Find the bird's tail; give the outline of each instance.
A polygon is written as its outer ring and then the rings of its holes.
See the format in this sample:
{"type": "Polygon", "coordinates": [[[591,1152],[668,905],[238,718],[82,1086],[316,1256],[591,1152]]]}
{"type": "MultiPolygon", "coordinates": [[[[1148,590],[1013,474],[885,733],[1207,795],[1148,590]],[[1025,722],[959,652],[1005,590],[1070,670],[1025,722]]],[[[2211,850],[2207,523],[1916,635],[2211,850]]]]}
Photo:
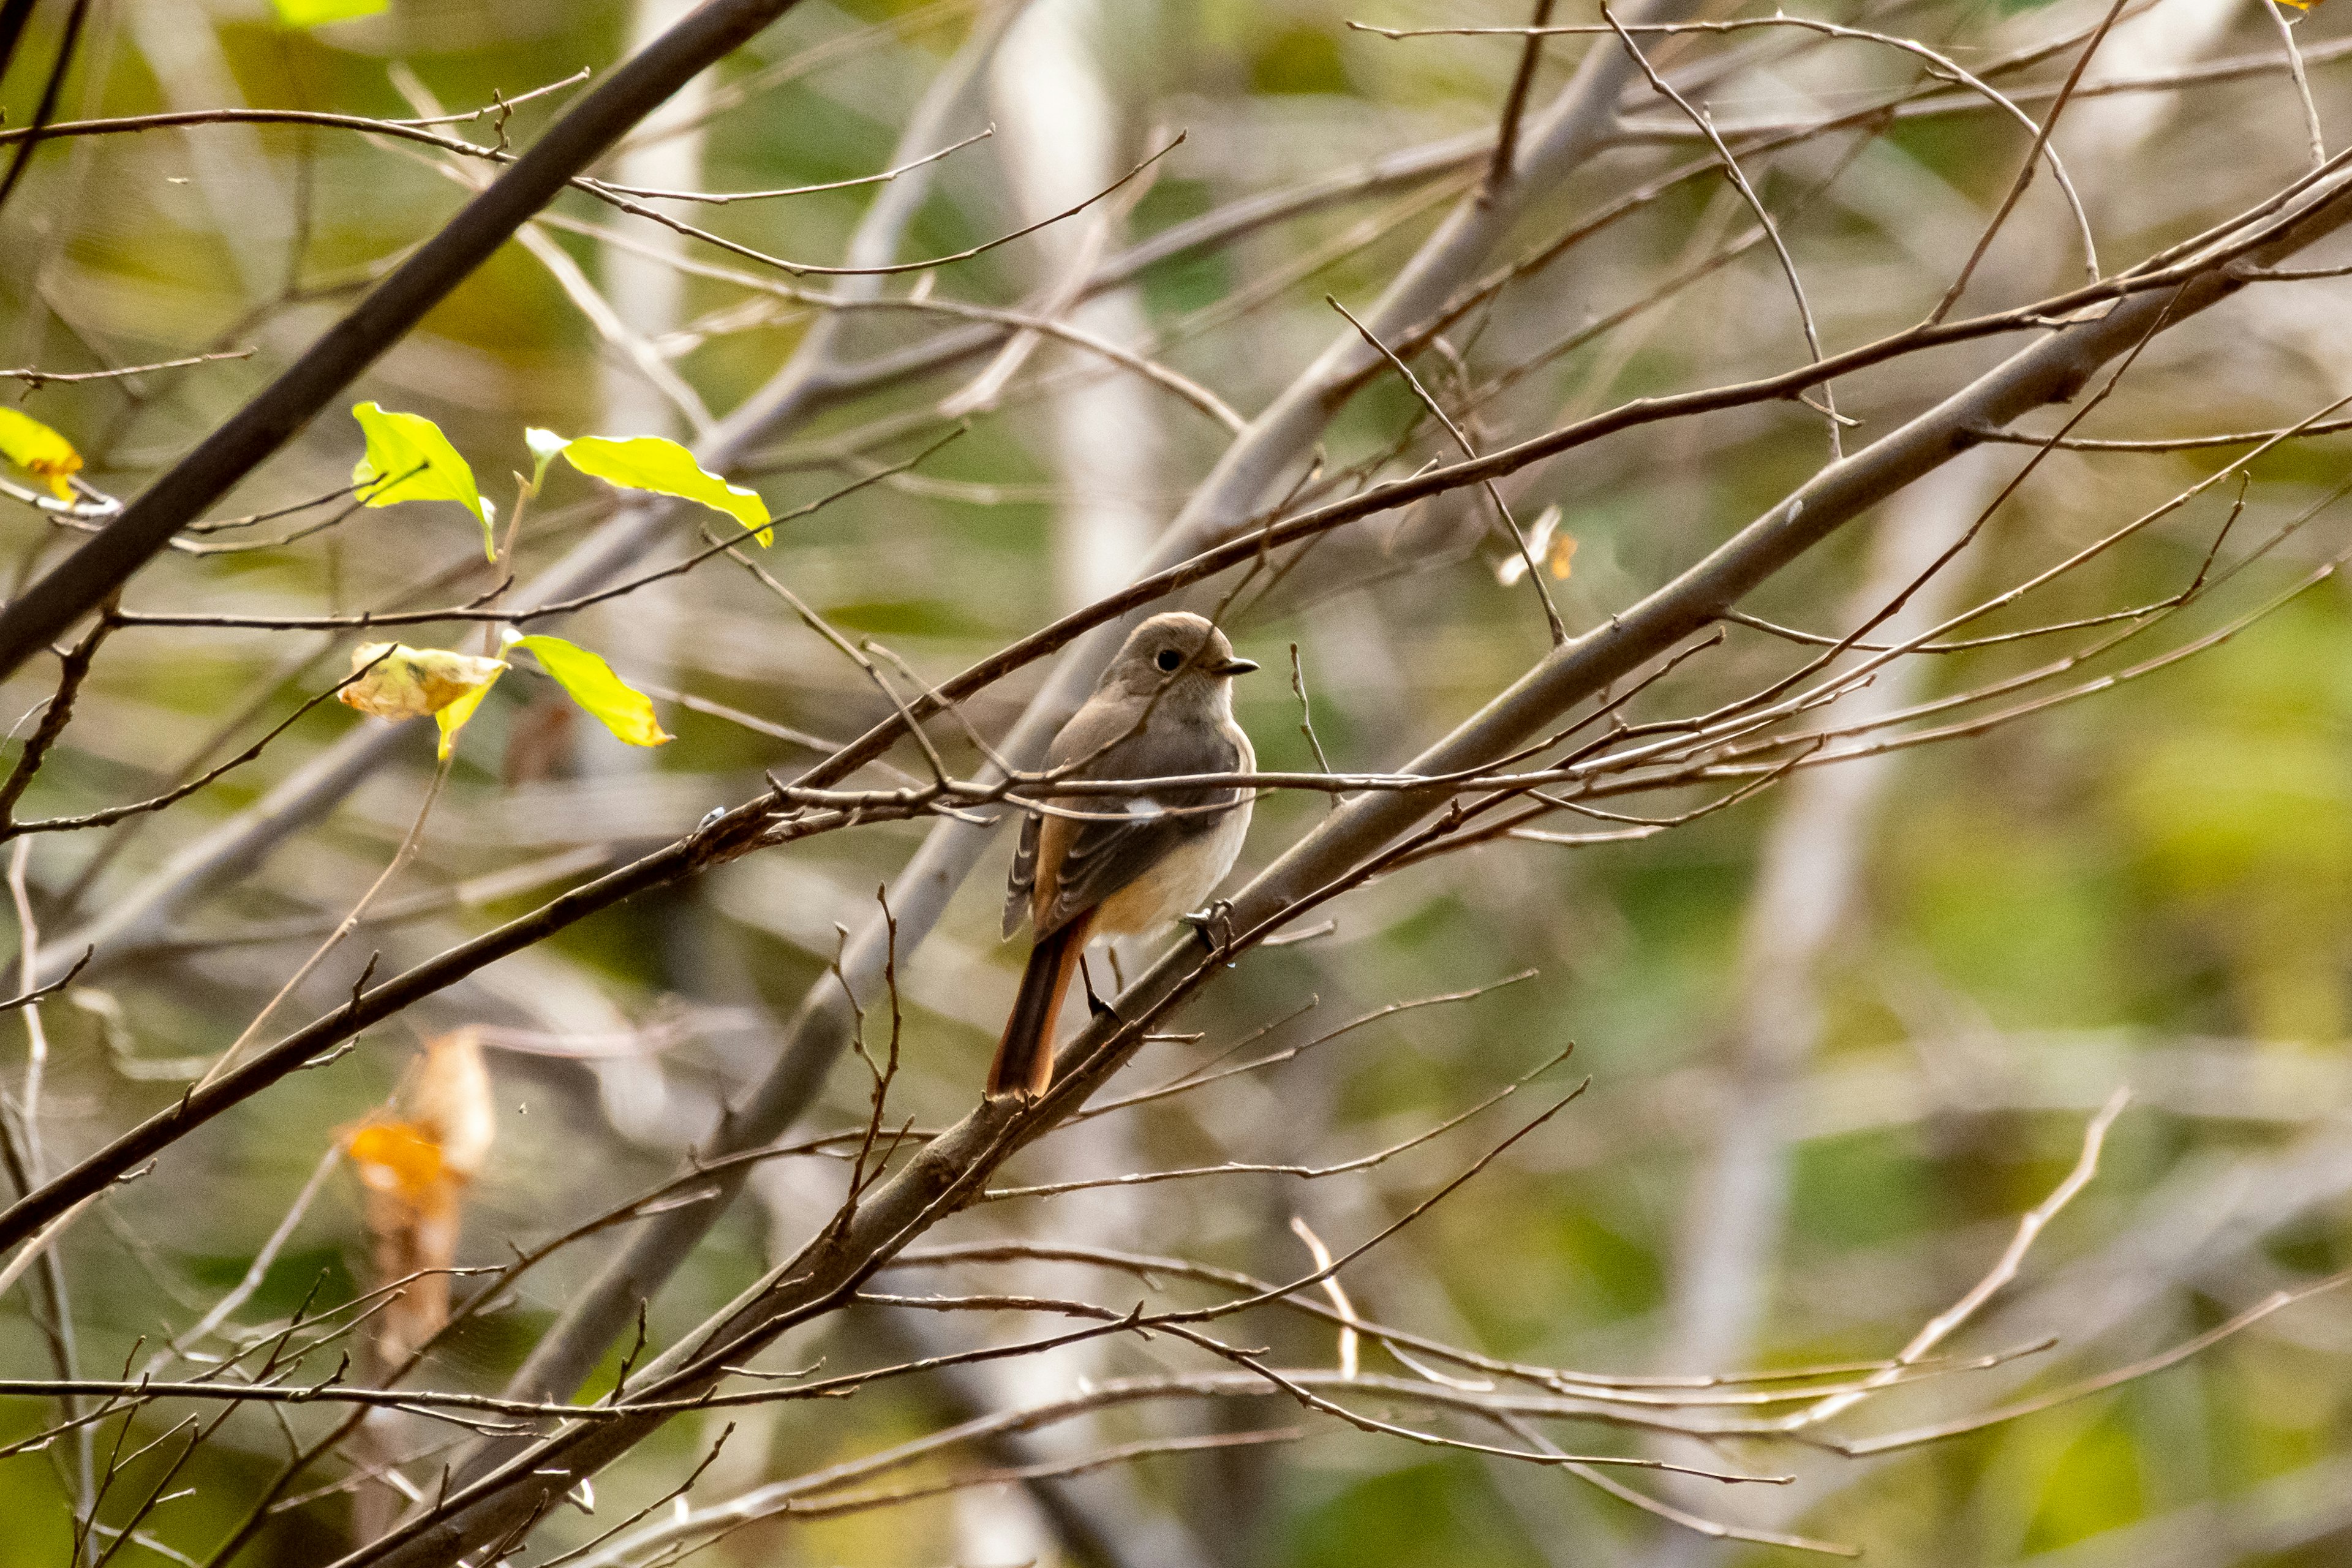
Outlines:
{"type": "Polygon", "coordinates": [[[1043,1095],[1052,1079],[1054,1026],[1072,976],[1076,968],[1092,921],[1088,910],[1037,942],[1031,952],[1015,1000],[991,1068],[986,1092],[992,1099],[1016,1094],[1032,1100],[1043,1095]]]}

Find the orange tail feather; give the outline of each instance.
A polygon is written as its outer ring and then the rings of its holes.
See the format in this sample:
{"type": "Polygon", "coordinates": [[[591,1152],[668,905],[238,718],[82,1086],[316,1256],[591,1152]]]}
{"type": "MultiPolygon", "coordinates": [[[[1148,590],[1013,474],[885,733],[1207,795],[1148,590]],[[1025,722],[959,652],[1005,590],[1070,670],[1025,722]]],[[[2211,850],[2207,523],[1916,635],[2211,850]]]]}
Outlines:
{"type": "Polygon", "coordinates": [[[1045,1091],[1052,1078],[1054,1027],[1092,922],[1089,910],[1036,942],[1030,954],[1014,1004],[991,1068],[986,1092],[992,1099],[1015,1094],[1034,1100],[1045,1091]]]}

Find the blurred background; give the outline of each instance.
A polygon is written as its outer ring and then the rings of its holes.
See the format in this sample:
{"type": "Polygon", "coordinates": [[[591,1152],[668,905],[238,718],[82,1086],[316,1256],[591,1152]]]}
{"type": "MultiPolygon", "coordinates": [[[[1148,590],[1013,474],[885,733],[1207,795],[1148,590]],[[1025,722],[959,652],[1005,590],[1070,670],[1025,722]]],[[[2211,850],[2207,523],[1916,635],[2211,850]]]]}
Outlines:
{"type": "MultiPolygon", "coordinates": [[[[1120,1082],[1159,1084],[1264,1030],[1249,1054],[1299,1045],[1393,1002],[1482,993],[1398,1013],[1264,1069],[1057,1131],[1008,1168],[1034,1184],[1215,1163],[1323,1165],[1425,1131],[1572,1045],[1585,1097],[1346,1276],[1355,1310],[1492,1355],[1614,1374],[1732,1373],[1887,1357],[1990,1268],[2118,1087],[2134,1101],[2018,1279],[1945,1348],[1979,1356],[2057,1338],[2056,1348],[1990,1370],[1948,1373],[1840,1418],[1845,1433],[1910,1427],[2053,1387],[2176,1346],[2274,1290],[2352,1267],[2352,612],[2327,577],[2176,666],[1979,731],[1792,775],[1674,830],[1617,843],[1501,842],[1393,873],[1318,913],[1309,939],[1253,954],[1180,1014],[1120,1082]]],[[[1518,26],[1524,6],[1390,0],[809,0],[679,96],[600,172],[657,190],[757,191],[855,180],[986,136],[893,182],[710,207],[656,204],[772,257],[835,264],[944,257],[1094,197],[1181,132],[1181,145],[1080,215],[935,272],[799,279],[570,193],[388,353],[352,396],[436,419],[503,510],[528,427],[725,443],[729,471],[780,513],[882,476],[787,524],[757,565],[853,640],[869,637],[935,681],[1124,582],[1245,419],[1266,406],[1379,295],[1480,174],[1521,51],[1514,37],[1387,38],[1349,25],[1518,26]],[[826,310],[790,289],[1021,308],[1150,358],[1207,395],[1182,395],[1067,338],[1020,336],[920,308],[826,310]],[[1261,223],[1223,222],[1271,195],[1301,196],[1261,223]]],[[[465,1193],[458,1262],[492,1264],[668,1176],[921,839],[883,824],[755,857],[635,901],[435,995],[330,1068],[298,1073],[107,1199],[61,1245],[79,1363],[110,1376],[205,1315],[314,1187],[236,1321],[264,1326],[369,1288],[362,1184],[333,1151],[408,1075],[425,1039],[481,1026],[497,1141],[465,1193]]],[[[124,498],[217,424],[457,207],[491,165],[362,128],[199,124],[46,142],[0,211],[0,366],[77,372],[250,349],[248,357],[86,383],[8,383],[7,402],[66,435],[96,490],[124,498]]],[[[1787,1488],[1627,1481],[1707,1517],[1857,1547],[1900,1564],[2315,1564],[2352,1562],[2352,1298],[2317,1297],[2177,1367],[1933,1447],[1853,1460],[1591,1426],[1557,1429],[1567,1447],[1794,1474],[1787,1488]]],[[[43,1009],[40,1142],[51,1170],[176,1099],[384,870],[434,768],[425,726],[353,750],[368,720],[329,702],[254,763],[122,826],[17,840],[23,898],[53,967],[91,942],[94,961],[43,1009]]],[[[1447,1452],[1306,1417],[1286,1400],[1117,1410],[1036,1435],[1028,1458],[1297,1425],[1304,1436],[744,1529],[701,1562],[888,1564],[1682,1564],[1799,1560],[1788,1548],[1705,1540],[1556,1470],[1447,1452]]],[[[624,748],[543,679],[509,676],[468,730],[414,858],[270,1032],[336,1005],[370,955],[411,964],[762,788],[891,711],[875,683],[761,577],[721,558],[561,623],[647,693],[677,741],[624,748]]],[[[1913,92],[1912,108],[1742,156],[1801,273],[1822,342],[1859,343],[1919,319],[1946,289],[2025,158],[2029,135],[1982,100],[1870,43],[1782,28],[1643,47],[1739,147],[1913,92]]],[[[254,106],[392,119],[476,110],[622,57],[683,2],[437,1],[299,27],[252,0],[37,5],[0,100],[31,120],[70,15],[81,21],[57,121],[254,106]]],[[[1265,767],[1393,767],[1538,658],[1547,628],[1468,494],[1337,534],[1271,590],[1232,605],[1241,714],[1265,767]]],[[[1801,363],[1788,281],[1744,199],[1720,176],[1684,180],[1528,269],[1416,366],[1482,450],[1634,396],[1737,381],[1801,363]]],[[[2138,0],[2101,46],[2053,141],[2112,272],[2262,200],[2352,132],[2346,13],[2267,0],[2138,0]]],[[[1790,401],[1649,425],[1513,476],[1504,488],[1570,633],[1624,608],[1771,506],[1828,458],[1824,421],[1790,401]]],[[[258,628],[128,628],[106,646],[20,816],[48,817],[154,794],[226,758],[349,668],[366,633],[258,628]]],[[[934,1241],[996,1235],[1184,1257],[1286,1279],[1314,1267],[1292,1218],[1353,1246],[1460,1173],[1514,1110],[1321,1180],[1257,1173],[1004,1202],[956,1217],[934,1241]]],[[[201,535],[138,578],[131,609],[239,616],[460,603],[488,586],[478,529],[456,506],[332,510],[201,535]]],[[[2350,393],[2346,283],[2261,285],[2148,345],[2075,435],[2116,442],[2273,428],[2350,393]]],[[[1080,1385],[1181,1359],[1157,1342],[900,1380],[847,1402],[751,1407],[692,1495],[696,1506],[1080,1385]]],[[[2053,452],[1885,630],[1909,635],[2062,559],[2244,455],[2247,446],[2053,452]]],[[[902,963],[895,1121],[946,1126],[976,1093],[1024,950],[999,941],[1001,843],[902,963]]],[[[1742,606],[1777,624],[1842,633],[1894,595],[1979,517],[2032,449],[1991,443],[1915,485],[1742,606]]],[[[1916,39],[1998,80],[2038,120],[2106,0],[1822,0],[1811,15],[1916,39]]],[[[791,1252],[840,1200],[835,1157],[764,1167],[650,1309],[665,1345],[791,1252]]],[[[2197,575],[2235,500],[2232,479],[1970,635],[2108,615],[2176,595],[2197,575]]],[[[1490,266],[1532,255],[1707,143],[1637,76],[1621,131],[1534,200],[1490,266]]],[[[194,1457],[121,1559],[203,1563],[289,1452],[264,1412],[233,1418],[194,1457]]],[[[2058,684],[2103,675],[2247,616],[2351,545],[2352,513],[2328,507],[2154,634],[2095,656],[2058,684]]],[[[462,1328],[421,1380],[493,1392],[593,1270],[602,1240],[561,1255],[462,1328]]],[[[2063,192],[2038,178],[1985,257],[1965,310],[2008,308],[2080,282],[2083,247],[2063,192]]],[[[761,1365],[847,1368],[1049,1322],[863,1308],[790,1338],[761,1365]]],[[[1832,711],[1853,722],[1994,683],[2088,646],[2088,633],[1897,660],[1832,711]]],[[[662,1498],[725,1423],[679,1419],[540,1531],[539,1561],[662,1498]]],[[[0,1564],[64,1562],[74,1538],[72,1443],[0,1460],[0,1564]]],[[[1318,432],[1328,474],[1406,471],[1454,449],[1381,377],[1318,432]]],[[[1996,363],[2014,340],[1920,354],[1838,385],[1850,450],[1996,363]]],[[[2344,479],[2343,436],[2314,435],[2263,455],[2222,561],[2236,564],[2344,479]]],[[[240,1561],[331,1561],[377,1482],[322,1463],[288,1491],[240,1561]]],[[[219,509],[222,519],[305,502],[348,483],[357,427],[336,410],[219,509]]],[[[1741,626],[1643,699],[1652,715],[1697,713],[1790,667],[1790,646],[1741,626]]],[[[610,517],[612,495],[559,465],[525,521],[515,569],[529,582],[610,517]]],[[[0,1369],[51,1374],[50,1304],[30,1275],[0,1304],[0,1369]]],[[[70,524],[0,501],[12,594],[75,542],[70,524]]],[[[1258,805],[1243,871],[1263,866],[1329,808],[1276,792],[1258,805]]],[[[1329,1330],[1295,1318],[1250,1320],[1284,1365],[1331,1365],[1329,1330]]],[[[853,1058],[802,1134],[863,1125],[870,1080],[853,1058]]],[[[1043,679],[1033,666],[971,703],[970,721],[1001,733],[1043,679]]],[[[1126,1310],[1140,1283],[1041,1270],[1032,1280],[1126,1310]]],[[[18,745],[55,672],[45,664],[0,690],[18,745]]],[[[1546,46],[1528,100],[1551,100],[1588,47],[1546,46]]],[[[56,1419],[54,1402],[0,1402],[0,1442],[56,1419]]],[[[481,650],[455,622],[400,633],[419,645],[481,650]]],[[[518,145],[571,93],[515,107],[518,145]]],[[[691,523],[652,542],[643,564],[676,559],[691,523]]]]}

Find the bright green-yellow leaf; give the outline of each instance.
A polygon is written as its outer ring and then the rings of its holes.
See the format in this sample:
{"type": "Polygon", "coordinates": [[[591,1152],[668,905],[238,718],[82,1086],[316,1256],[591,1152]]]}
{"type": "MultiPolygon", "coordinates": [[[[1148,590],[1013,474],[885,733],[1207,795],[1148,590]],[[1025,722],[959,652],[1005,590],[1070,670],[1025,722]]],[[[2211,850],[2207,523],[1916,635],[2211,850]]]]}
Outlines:
{"type": "Polygon", "coordinates": [[[274,8],[280,20],[289,26],[307,27],[382,13],[388,7],[389,0],[273,0],[274,8]]]}
{"type": "Polygon", "coordinates": [[[0,407],[0,457],[44,480],[59,499],[69,501],[75,497],[68,477],[82,468],[82,458],[68,440],[50,427],[13,408],[0,407]]]}
{"type": "Polygon", "coordinates": [[[757,529],[757,541],[764,547],[772,542],[771,516],[763,499],[752,490],[734,486],[702,469],[686,447],[661,437],[643,437],[622,439],[589,437],[572,440],[562,448],[570,463],[581,471],[623,488],[646,490],[691,500],[730,515],[748,529],[757,529]]]}
{"type": "Polygon", "coordinates": [[[353,649],[352,669],[365,672],[337,694],[343,703],[375,716],[398,721],[431,712],[440,731],[439,755],[447,758],[457,734],[508,666],[505,661],[438,649],[421,649],[395,644],[370,643],[353,649]]]}
{"type": "Polygon", "coordinates": [[[546,469],[554,458],[562,452],[568,443],[565,438],[551,431],[538,427],[527,427],[524,434],[526,444],[533,455],[535,464],[530,488],[535,493],[542,482],[546,469]]]}
{"type": "Polygon", "coordinates": [[[657,723],[650,700],[624,682],[598,655],[551,636],[534,635],[510,638],[508,646],[530,650],[567,693],[621,741],[636,746],[656,747],[673,739],[657,723]]]}
{"type": "Polygon", "coordinates": [[[470,468],[431,419],[414,414],[382,410],[374,402],[364,402],[352,409],[366,437],[366,450],[352,474],[368,507],[380,507],[415,500],[445,500],[457,502],[477,516],[484,530],[486,556],[496,561],[492,508],[479,494],[470,468]]]}

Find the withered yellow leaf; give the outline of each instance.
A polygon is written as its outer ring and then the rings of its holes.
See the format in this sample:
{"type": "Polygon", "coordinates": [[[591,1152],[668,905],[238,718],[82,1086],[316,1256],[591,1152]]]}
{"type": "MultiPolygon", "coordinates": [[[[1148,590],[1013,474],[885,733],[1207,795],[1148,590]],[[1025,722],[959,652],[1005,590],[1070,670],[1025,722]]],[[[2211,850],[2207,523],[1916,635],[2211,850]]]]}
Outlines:
{"type": "Polygon", "coordinates": [[[0,457],[45,481],[58,499],[69,501],[75,498],[69,477],[83,467],[83,460],[72,445],[56,430],[16,409],[0,407],[0,457]]]}
{"type": "Polygon", "coordinates": [[[436,716],[441,732],[440,755],[446,759],[457,734],[508,665],[504,661],[437,649],[419,649],[398,644],[369,643],[353,649],[352,669],[365,672],[338,693],[340,701],[374,716],[397,721],[430,714],[436,716]]]}

